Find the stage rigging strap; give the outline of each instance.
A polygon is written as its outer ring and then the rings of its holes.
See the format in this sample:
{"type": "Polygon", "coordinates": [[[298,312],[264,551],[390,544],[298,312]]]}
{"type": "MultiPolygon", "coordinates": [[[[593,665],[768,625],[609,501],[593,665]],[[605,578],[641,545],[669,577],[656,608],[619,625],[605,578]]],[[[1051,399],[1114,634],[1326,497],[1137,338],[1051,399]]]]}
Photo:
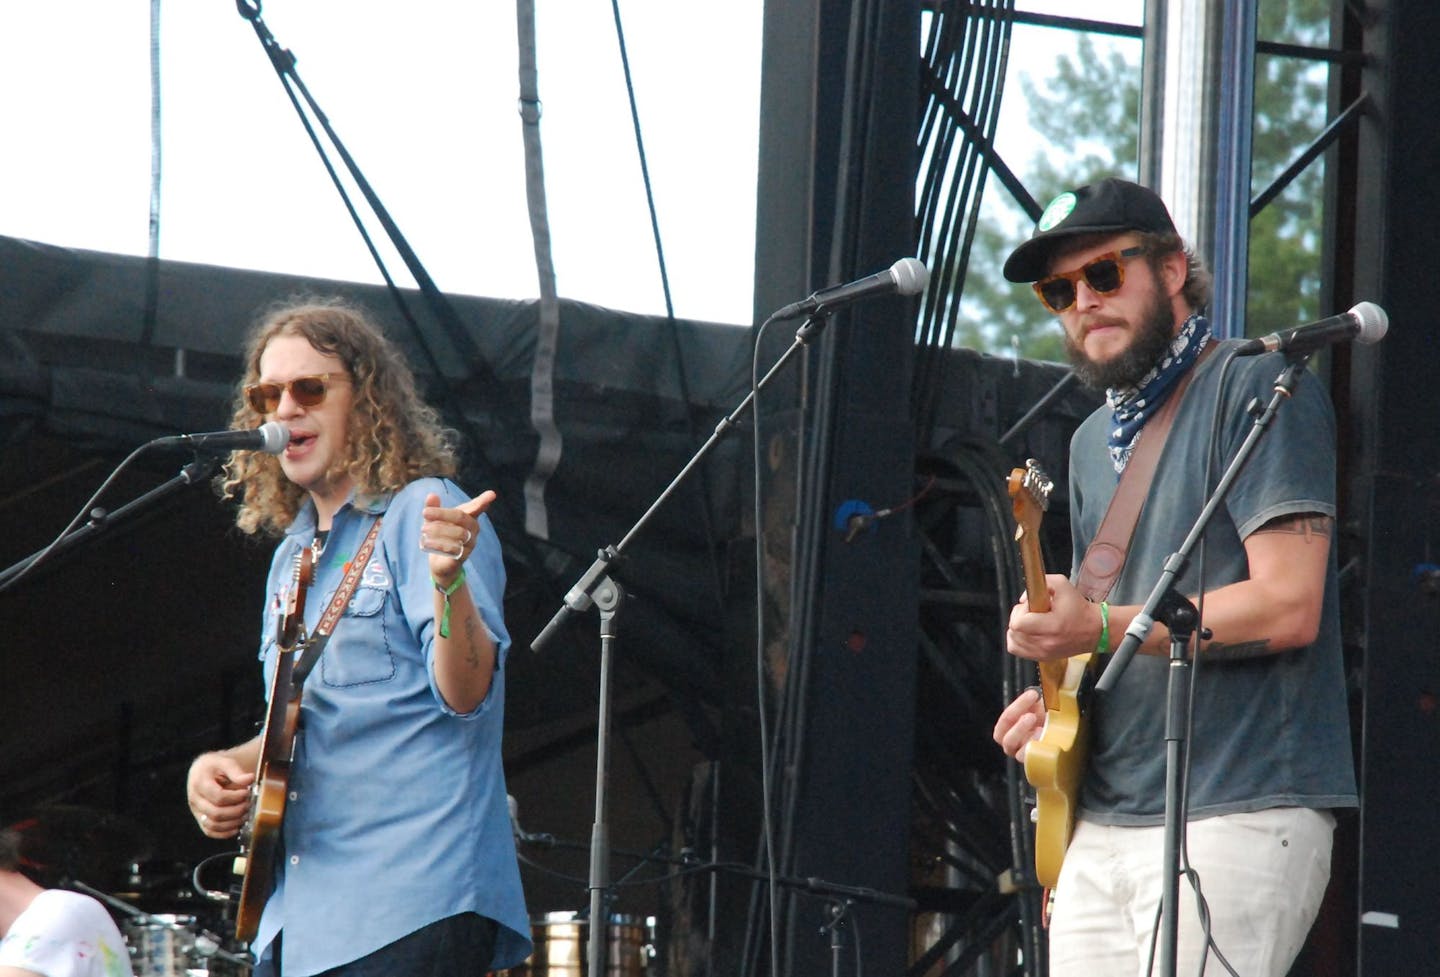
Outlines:
{"type": "Polygon", "coordinates": [[[554,379],[559,327],[559,313],[545,191],[542,147],[539,123],[541,114],[536,65],[535,10],[533,0],[517,0],[519,51],[520,114],[522,123],[527,201],[540,291],[535,349],[532,366],[530,420],[539,438],[534,466],[524,485],[526,532],[536,538],[549,539],[545,489],[560,460],[564,443],[554,416],[554,379]]]}

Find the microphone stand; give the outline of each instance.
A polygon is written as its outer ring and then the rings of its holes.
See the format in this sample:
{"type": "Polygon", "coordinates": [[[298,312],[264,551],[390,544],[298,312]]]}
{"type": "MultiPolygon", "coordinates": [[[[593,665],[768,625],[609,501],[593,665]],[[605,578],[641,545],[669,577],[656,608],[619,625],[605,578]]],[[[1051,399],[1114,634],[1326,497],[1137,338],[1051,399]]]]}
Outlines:
{"type": "Polygon", "coordinates": [[[179,489],[207,481],[214,475],[219,465],[219,458],[213,455],[202,455],[183,467],[177,475],[112,512],[99,507],[89,510],[89,521],[60,537],[52,543],[0,572],[0,591],[6,589],[40,561],[67,551],[129,517],[143,511],[179,489]]]}
{"type": "Polygon", "coordinates": [[[1311,354],[1307,352],[1287,354],[1286,368],[1278,375],[1270,402],[1262,408],[1258,397],[1246,409],[1255,418],[1251,429],[1177,552],[1167,559],[1160,576],[1141,611],[1136,615],[1095,686],[1095,693],[1108,695],[1159,618],[1172,631],[1166,697],[1166,771],[1163,858],[1164,887],[1161,900],[1160,977],[1175,977],[1177,967],[1180,860],[1185,815],[1181,807],[1181,784],[1189,720],[1190,663],[1185,654],[1199,617],[1193,604],[1173,588],[1214,514],[1221,505],[1284,401],[1289,400],[1311,354]]]}
{"type": "Polygon", "coordinates": [[[825,327],[831,310],[823,305],[812,312],[796,333],[794,341],[740,403],[716,426],[715,430],[618,543],[600,549],[597,558],[566,594],[561,607],[531,643],[532,651],[541,651],[573,614],[597,607],[600,613],[601,660],[597,729],[595,820],[592,829],[589,888],[589,977],[603,977],[609,920],[605,907],[606,891],[609,887],[609,862],[607,798],[609,755],[611,660],[618,637],[617,613],[625,594],[611,572],[635,537],[741,418],[760,393],[804,345],[825,327]]]}

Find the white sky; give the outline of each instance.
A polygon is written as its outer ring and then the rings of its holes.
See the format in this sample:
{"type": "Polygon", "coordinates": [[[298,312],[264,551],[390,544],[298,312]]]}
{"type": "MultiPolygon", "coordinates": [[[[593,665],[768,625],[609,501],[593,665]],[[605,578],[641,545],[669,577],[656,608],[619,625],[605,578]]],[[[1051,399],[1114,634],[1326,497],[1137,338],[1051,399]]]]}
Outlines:
{"type": "MultiPolygon", "coordinates": [[[[539,294],[524,191],[514,6],[511,2],[447,0],[268,0],[260,12],[279,43],[296,54],[300,76],[436,283],[447,292],[527,299],[539,294]]],[[[231,0],[167,0],[161,5],[162,258],[376,282],[379,276],[251,28],[231,0]]],[[[150,175],[150,4],[139,0],[11,0],[0,37],[1,125],[7,149],[0,157],[0,234],[104,251],[144,255],[147,247],[150,175]]],[[[620,5],[677,315],[739,324],[751,319],[762,0],[622,0],[620,5]]],[[[609,0],[540,0],[536,14],[544,157],[558,287],[564,296],[639,313],[665,310],[609,0]]],[[[1098,0],[1086,9],[1116,7],[1113,18],[1137,22],[1143,0],[1098,0]]],[[[398,283],[412,283],[377,224],[370,227],[398,283]]],[[[1064,0],[1029,0],[1021,9],[1067,13],[1064,0]]]]}

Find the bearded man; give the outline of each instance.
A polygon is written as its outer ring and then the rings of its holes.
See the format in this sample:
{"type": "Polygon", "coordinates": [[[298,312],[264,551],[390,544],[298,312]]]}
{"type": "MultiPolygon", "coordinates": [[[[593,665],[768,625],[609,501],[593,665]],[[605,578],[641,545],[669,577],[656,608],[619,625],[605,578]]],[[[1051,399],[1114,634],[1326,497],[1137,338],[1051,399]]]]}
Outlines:
{"type": "MultiPolygon", "coordinates": [[[[1318,380],[1306,372],[1209,523],[1202,554],[1176,579],[1175,590],[1203,606],[1203,639],[1191,644],[1193,707],[1185,757],[1184,840],[1176,974],[1219,973],[1223,960],[1245,977],[1284,977],[1315,919],[1328,881],[1335,810],[1357,806],[1341,651],[1334,535],[1335,506],[1334,413],[1318,380]]],[[[1072,364],[1081,381],[1105,391],[1106,402],[1078,427],[1071,442],[1069,485],[1074,563],[1071,576],[1047,574],[1050,609],[1040,613],[1023,600],[1012,610],[1007,635],[1008,653],[1040,663],[1092,652],[1103,665],[1145,603],[1169,557],[1180,550],[1214,485],[1254,426],[1247,404],[1267,401],[1287,363],[1283,353],[1236,358],[1236,341],[1214,342],[1205,316],[1210,276],[1182,240],[1161,198],[1133,182],[1108,179],[1064,193],[1048,206],[1031,238],[1012,252],[1003,269],[1007,280],[1028,283],[1061,325],[1072,364]],[[1078,586],[1082,562],[1147,426],[1171,397],[1181,397],[1164,440],[1122,568],[1103,599],[1088,599],[1078,586]]],[[[1052,974],[1127,977],[1148,971],[1168,868],[1163,857],[1170,632],[1158,621],[1112,690],[1093,699],[1088,711],[1089,759],[1079,789],[1076,823],[1053,894],[1049,943],[1052,974]]],[[[1045,706],[1034,689],[1023,692],[1000,713],[993,737],[1017,761],[1043,729],[1045,706]]]]}

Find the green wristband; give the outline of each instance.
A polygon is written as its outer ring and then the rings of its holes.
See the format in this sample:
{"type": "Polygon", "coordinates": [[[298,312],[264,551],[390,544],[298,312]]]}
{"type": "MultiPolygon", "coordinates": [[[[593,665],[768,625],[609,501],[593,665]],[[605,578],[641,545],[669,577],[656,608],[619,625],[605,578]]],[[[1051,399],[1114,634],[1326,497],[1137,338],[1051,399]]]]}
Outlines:
{"type": "Polygon", "coordinates": [[[450,635],[451,607],[451,597],[455,592],[465,581],[465,573],[463,569],[448,587],[444,586],[432,576],[432,581],[437,592],[443,596],[444,607],[438,629],[439,637],[448,639],[450,635]]]}
{"type": "Polygon", "coordinates": [[[1102,622],[1102,630],[1095,649],[1095,653],[1101,655],[1105,654],[1109,652],[1109,610],[1108,603],[1102,600],[1099,604],[1102,622]]]}

